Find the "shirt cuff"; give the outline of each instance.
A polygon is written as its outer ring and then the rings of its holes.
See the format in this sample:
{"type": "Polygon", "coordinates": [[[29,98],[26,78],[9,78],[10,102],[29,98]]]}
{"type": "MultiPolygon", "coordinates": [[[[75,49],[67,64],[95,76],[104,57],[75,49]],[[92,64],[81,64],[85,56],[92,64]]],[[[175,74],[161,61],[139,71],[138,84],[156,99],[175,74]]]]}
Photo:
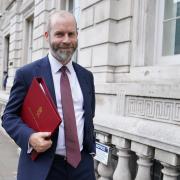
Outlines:
{"type": "Polygon", "coordinates": [[[28,148],[27,153],[30,154],[32,152],[33,148],[28,142],[28,148]]]}
{"type": "Polygon", "coordinates": [[[96,154],[94,152],[90,152],[92,153],[89,153],[93,158],[96,154]]]}

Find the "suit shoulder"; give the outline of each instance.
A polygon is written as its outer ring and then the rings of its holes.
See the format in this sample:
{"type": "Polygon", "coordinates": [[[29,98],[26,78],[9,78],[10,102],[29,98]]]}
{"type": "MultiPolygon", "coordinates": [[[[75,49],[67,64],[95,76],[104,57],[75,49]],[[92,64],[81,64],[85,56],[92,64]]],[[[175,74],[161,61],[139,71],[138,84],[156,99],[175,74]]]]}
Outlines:
{"type": "Polygon", "coordinates": [[[40,66],[43,62],[44,61],[48,58],[46,57],[39,59],[35,61],[25,65],[17,69],[16,73],[17,71],[17,73],[22,72],[27,72],[25,73],[31,72],[36,69],[36,67],[40,66]]]}
{"type": "Polygon", "coordinates": [[[74,62],[73,61],[73,66],[78,69],[84,73],[85,73],[92,76],[93,75],[91,71],[88,70],[82,66],[74,62]]]}

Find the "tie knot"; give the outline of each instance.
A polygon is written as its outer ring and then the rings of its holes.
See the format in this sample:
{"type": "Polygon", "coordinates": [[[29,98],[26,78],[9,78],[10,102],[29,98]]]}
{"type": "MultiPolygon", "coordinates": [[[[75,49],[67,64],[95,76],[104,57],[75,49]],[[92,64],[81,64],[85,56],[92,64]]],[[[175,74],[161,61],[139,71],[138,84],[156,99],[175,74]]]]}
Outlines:
{"type": "Polygon", "coordinates": [[[62,66],[60,69],[60,70],[62,73],[66,73],[67,67],[66,66],[62,66]]]}

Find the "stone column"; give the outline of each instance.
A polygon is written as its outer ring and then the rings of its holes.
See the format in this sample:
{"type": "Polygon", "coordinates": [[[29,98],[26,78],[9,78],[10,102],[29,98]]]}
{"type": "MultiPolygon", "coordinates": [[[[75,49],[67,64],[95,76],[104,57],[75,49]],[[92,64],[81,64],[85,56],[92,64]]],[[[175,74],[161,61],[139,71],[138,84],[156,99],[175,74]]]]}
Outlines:
{"type": "Polygon", "coordinates": [[[129,156],[130,145],[130,141],[120,137],[114,136],[112,138],[112,144],[114,144],[118,150],[118,154],[117,152],[118,158],[118,162],[117,166],[113,175],[113,180],[132,180],[131,175],[129,167],[129,160],[130,154],[129,156]]]}
{"type": "Polygon", "coordinates": [[[146,145],[135,142],[132,142],[131,145],[131,150],[135,152],[136,152],[137,155],[139,159],[137,160],[138,168],[137,174],[135,180],[151,180],[150,171],[152,165],[151,160],[152,158],[154,153],[153,148],[146,145]]]}

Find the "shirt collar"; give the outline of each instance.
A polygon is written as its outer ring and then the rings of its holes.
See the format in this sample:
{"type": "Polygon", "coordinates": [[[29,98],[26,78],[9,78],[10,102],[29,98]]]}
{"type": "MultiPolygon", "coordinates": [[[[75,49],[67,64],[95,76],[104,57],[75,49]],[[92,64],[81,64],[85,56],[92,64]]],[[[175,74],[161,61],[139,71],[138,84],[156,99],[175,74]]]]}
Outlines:
{"type": "MultiPolygon", "coordinates": [[[[48,54],[48,56],[52,72],[55,73],[59,72],[60,68],[63,66],[51,53],[50,51],[48,54]]],[[[72,74],[73,70],[72,60],[70,60],[66,66],[68,70],[69,73],[72,74]]]]}

